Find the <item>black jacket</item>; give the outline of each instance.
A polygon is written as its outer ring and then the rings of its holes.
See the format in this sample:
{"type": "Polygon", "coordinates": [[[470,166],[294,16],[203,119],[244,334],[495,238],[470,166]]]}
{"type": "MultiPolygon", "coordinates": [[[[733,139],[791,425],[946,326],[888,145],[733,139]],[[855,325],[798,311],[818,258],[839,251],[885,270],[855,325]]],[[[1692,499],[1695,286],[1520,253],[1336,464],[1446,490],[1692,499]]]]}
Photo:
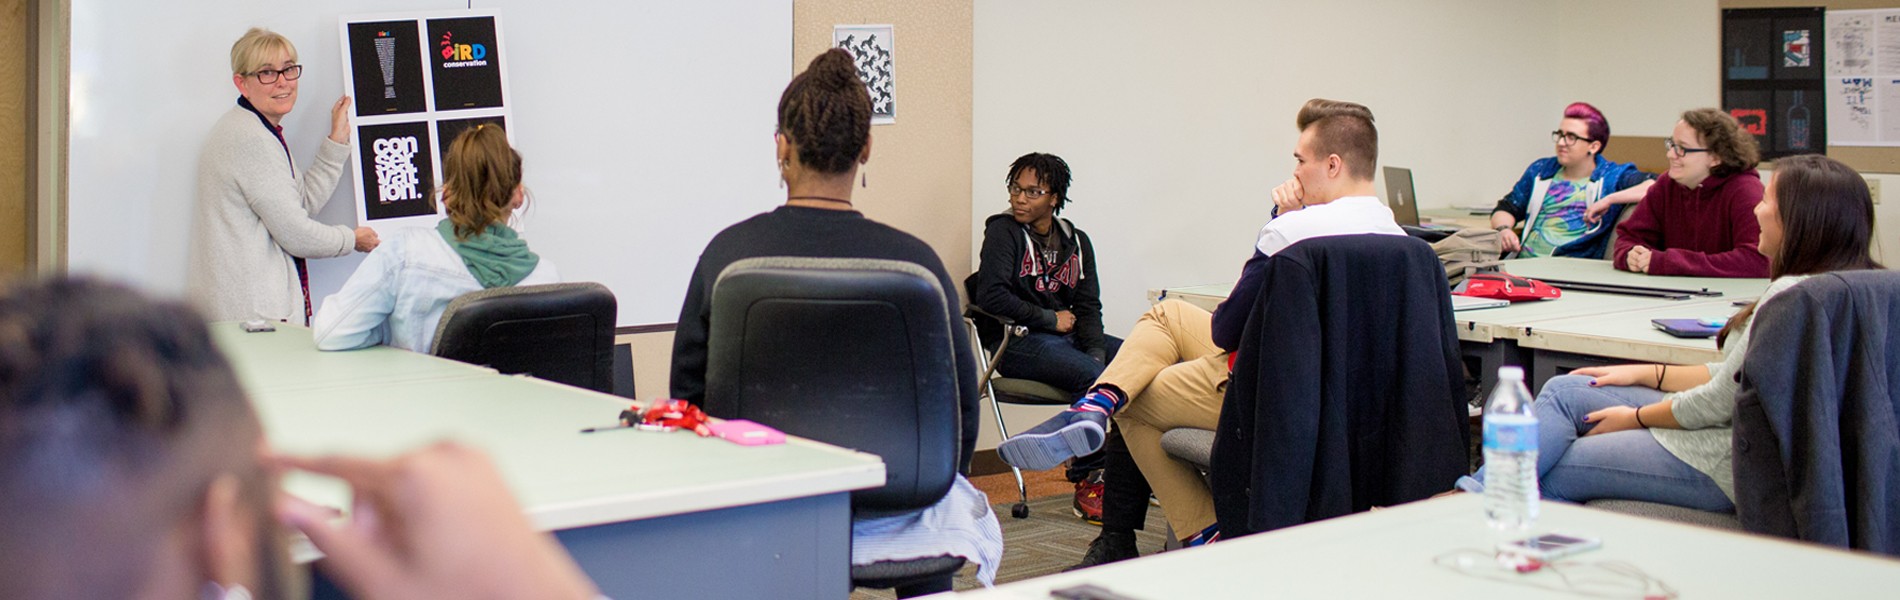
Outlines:
{"type": "Polygon", "coordinates": [[[1748,531],[1900,556],[1900,300],[1900,274],[1882,270],[1830,273],[1801,282],[1757,308],[1737,395],[1732,444],[1737,516],[1748,531]]]}
{"type": "MultiPolygon", "coordinates": [[[[1089,237],[1065,219],[1057,218],[1053,227],[1062,245],[1053,263],[1044,261],[1030,240],[1028,226],[1017,223],[1009,214],[998,214],[987,218],[979,268],[965,282],[973,304],[992,314],[1010,319],[1034,330],[1056,333],[1056,311],[1069,310],[1076,316],[1073,331],[1078,348],[1100,358],[1105,349],[1099,281],[1096,276],[1095,255],[1089,237]]],[[[1000,337],[987,320],[980,320],[981,335],[988,344],[1000,337]]]]}
{"type": "Polygon", "coordinates": [[[1448,288],[1438,259],[1428,244],[1408,236],[1349,235],[1313,238],[1295,244],[1268,258],[1259,297],[1246,324],[1224,401],[1211,460],[1210,481],[1222,537],[1235,537],[1420,499],[1443,490],[1467,469],[1468,428],[1461,369],[1448,288]]]}

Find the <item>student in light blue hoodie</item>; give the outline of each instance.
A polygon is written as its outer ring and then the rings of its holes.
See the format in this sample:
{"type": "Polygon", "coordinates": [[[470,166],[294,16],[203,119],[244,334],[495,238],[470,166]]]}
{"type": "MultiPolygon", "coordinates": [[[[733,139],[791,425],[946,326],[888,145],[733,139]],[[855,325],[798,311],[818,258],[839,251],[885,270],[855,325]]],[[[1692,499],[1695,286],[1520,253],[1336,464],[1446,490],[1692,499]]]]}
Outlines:
{"type": "Polygon", "coordinates": [[[325,299],[314,323],[316,345],[323,350],[348,350],[383,344],[427,353],[430,349],[438,322],[448,304],[457,296],[482,289],[560,282],[554,265],[536,255],[507,223],[509,216],[525,202],[520,155],[510,146],[501,127],[485,123],[463,133],[452,142],[444,162],[444,182],[441,195],[447,217],[432,228],[419,228],[398,232],[385,241],[355,271],[341,290],[325,299]]]}

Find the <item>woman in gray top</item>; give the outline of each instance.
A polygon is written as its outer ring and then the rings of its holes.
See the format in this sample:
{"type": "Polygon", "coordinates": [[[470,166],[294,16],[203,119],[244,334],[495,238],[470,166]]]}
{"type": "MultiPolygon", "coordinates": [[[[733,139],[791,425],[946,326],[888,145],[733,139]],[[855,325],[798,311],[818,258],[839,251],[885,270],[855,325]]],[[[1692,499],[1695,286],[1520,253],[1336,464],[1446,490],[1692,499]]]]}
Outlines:
{"type": "Polygon", "coordinates": [[[262,318],[308,324],[310,306],[305,258],[328,258],[372,250],[379,241],[370,228],[323,224],[313,219],[329,199],[341,175],[349,150],[348,96],[332,105],[332,129],[311,164],[300,174],[283,135],[282,118],[295,107],[302,70],[294,46],[283,35],[253,27],[231,49],[232,81],[241,95],[236,104],[219,119],[206,140],[199,163],[198,194],[188,279],[190,297],[212,321],[262,318]]]}
{"type": "MultiPolygon", "coordinates": [[[[1542,497],[1576,502],[1612,498],[1657,502],[1710,511],[1732,512],[1734,488],[1731,461],[1731,421],[1754,308],[1754,304],[1732,317],[1717,339],[1723,360],[1705,365],[1624,365],[1584,368],[1548,381],[1532,407],[1539,420],[1538,474],[1542,497]]],[[[1815,154],[1780,159],[1755,213],[1761,229],[1759,251],[1770,260],[1773,280],[1756,306],[1810,276],[1831,271],[1881,268],[1870,254],[1874,214],[1869,189],[1860,174],[1836,160],[1815,154]]],[[[1472,478],[1460,479],[1460,489],[1481,491],[1484,468],[1472,478]]]]}

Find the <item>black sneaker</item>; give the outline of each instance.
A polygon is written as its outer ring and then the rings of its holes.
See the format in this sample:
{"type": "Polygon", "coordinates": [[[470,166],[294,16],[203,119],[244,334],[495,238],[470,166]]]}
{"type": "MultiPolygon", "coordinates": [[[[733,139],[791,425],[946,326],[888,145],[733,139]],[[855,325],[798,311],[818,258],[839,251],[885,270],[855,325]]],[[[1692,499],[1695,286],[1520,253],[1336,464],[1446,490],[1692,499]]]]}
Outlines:
{"type": "Polygon", "coordinates": [[[1139,557],[1140,555],[1136,547],[1133,532],[1112,533],[1105,531],[1092,541],[1081,562],[1062,571],[1067,572],[1139,557]]]}

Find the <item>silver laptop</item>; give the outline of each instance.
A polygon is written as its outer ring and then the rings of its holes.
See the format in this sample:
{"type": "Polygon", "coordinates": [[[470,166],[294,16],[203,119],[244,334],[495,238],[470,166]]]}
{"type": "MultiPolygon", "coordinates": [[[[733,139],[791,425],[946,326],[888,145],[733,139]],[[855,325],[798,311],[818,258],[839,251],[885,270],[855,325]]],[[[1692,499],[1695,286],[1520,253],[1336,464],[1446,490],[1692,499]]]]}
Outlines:
{"type": "Polygon", "coordinates": [[[1501,299],[1473,297],[1455,294],[1451,295],[1452,307],[1453,312],[1501,307],[1510,305],[1510,301],[1501,299]]]}
{"type": "Polygon", "coordinates": [[[1420,220],[1414,190],[1412,171],[1408,168],[1386,166],[1383,170],[1386,193],[1386,202],[1392,211],[1398,225],[1420,226],[1420,220]]]}

